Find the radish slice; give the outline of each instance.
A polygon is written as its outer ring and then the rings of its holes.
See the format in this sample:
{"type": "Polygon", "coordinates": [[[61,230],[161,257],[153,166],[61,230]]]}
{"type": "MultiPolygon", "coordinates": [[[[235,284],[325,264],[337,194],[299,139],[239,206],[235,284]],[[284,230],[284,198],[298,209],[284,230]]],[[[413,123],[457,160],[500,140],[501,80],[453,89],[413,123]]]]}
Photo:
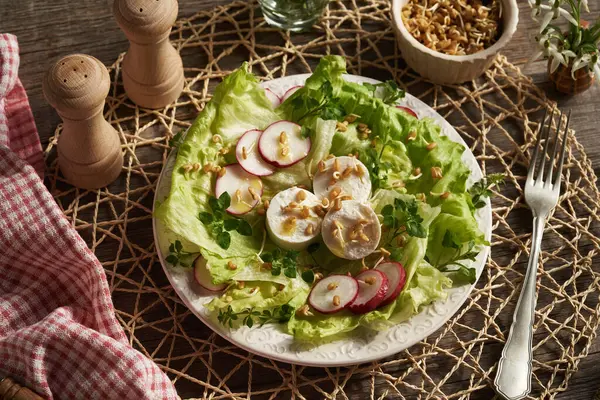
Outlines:
{"type": "Polygon", "coordinates": [[[262,182],[260,178],[247,172],[238,164],[231,164],[224,167],[226,171],[224,175],[220,175],[216,180],[215,193],[217,198],[225,192],[228,192],[231,198],[231,202],[230,207],[226,209],[230,214],[237,215],[245,214],[251,210],[259,203],[263,190],[262,182]],[[254,191],[254,196],[250,193],[254,191]]]}
{"type": "Polygon", "coordinates": [[[306,157],[310,151],[311,147],[311,139],[302,137],[301,126],[293,122],[282,120],[273,123],[266,128],[260,137],[258,145],[260,154],[265,161],[274,166],[282,168],[288,167],[300,161],[306,157]]]}
{"type": "Polygon", "coordinates": [[[277,108],[280,105],[282,101],[280,97],[271,90],[267,88],[265,88],[265,94],[266,96],[271,102],[273,109],[277,108]]]}
{"type": "Polygon", "coordinates": [[[258,141],[262,133],[260,130],[253,129],[244,133],[239,140],[236,146],[236,158],[242,168],[249,173],[258,176],[265,176],[272,175],[275,171],[275,167],[272,166],[264,161],[259,152],[258,147],[258,141]]]}
{"type": "Polygon", "coordinates": [[[358,282],[352,277],[345,275],[331,275],[316,283],[309,294],[308,301],[311,306],[316,310],[324,314],[329,314],[337,312],[341,310],[354,301],[358,294],[359,289],[358,282]]]}
{"type": "Polygon", "coordinates": [[[383,300],[379,306],[384,306],[394,301],[400,293],[405,285],[406,279],[406,272],[400,263],[396,262],[387,262],[379,265],[374,269],[384,273],[388,279],[388,289],[383,300]]]}
{"type": "Polygon", "coordinates": [[[413,116],[416,118],[418,118],[417,114],[411,109],[407,107],[403,106],[401,106],[397,105],[396,108],[400,109],[413,116]]]}
{"type": "Polygon", "coordinates": [[[216,285],[212,283],[212,278],[210,273],[207,267],[207,261],[201,256],[196,258],[194,265],[194,277],[197,283],[201,285],[204,288],[210,291],[220,291],[224,290],[228,286],[224,283],[216,285]]]}
{"type": "Polygon", "coordinates": [[[350,311],[356,314],[363,314],[375,310],[382,302],[388,290],[388,279],[383,272],[376,270],[368,270],[363,272],[356,277],[359,287],[358,294],[356,298],[348,307],[350,311]]]}
{"type": "Polygon", "coordinates": [[[282,104],[284,102],[290,97],[298,90],[304,86],[300,85],[297,85],[299,86],[294,86],[287,90],[284,94],[281,100],[282,104]]]}

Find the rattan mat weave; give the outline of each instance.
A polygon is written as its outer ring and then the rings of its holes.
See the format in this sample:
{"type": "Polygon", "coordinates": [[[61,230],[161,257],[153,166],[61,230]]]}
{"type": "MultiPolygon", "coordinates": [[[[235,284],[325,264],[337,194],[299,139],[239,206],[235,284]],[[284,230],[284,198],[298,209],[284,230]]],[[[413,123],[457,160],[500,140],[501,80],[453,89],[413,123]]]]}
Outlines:
{"type": "MultiPolygon", "coordinates": [[[[106,106],[106,117],[119,132],[126,161],[119,181],[95,192],[76,189],[67,184],[56,169],[55,144],[62,129],[59,125],[46,150],[49,188],[68,219],[89,244],[106,269],[118,317],[134,346],[157,363],[170,375],[182,398],[245,399],[308,399],[329,398],[348,399],[419,398],[491,399],[494,395],[491,385],[524,275],[530,241],[531,214],[524,203],[522,189],[540,111],[552,105],[535,86],[501,55],[481,80],[460,86],[440,87],[423,81],[404,65],[396,46],[390,19],[390,2],[381,0],[332,2],[323,19],[311,33],[292,35],[267,26],[255,4],[242,1],[208,10],[177,22],[172,35],[173,43],[181,52],[186,68],[186,89],[177,103],[155,112],[138,108],[125,96],[121,83],[121,56],[110,68],[113,84],[106,106]],[[313,368],[293,366],[250,355],[223,340],[207,328],[182,303],[168,283],[159,264],[152,239],[151,212],[155,184],[168,153],[168,138],[188,126],[209,98],[213,87],[244,60],[250,60],[254,73],[266,79],[310,71],[325,53],[346,55],[349,72],[383,80],[392,78],[446,117],[463,136],[486,172],[504,172],[508,178],[493,200],[494,229],[491,258],[468,302],[444,327],[424,341],[386,360],[345,368],[313,368]]],[[[559,204],[546,229],[541,260],[535,335],[533,391],[531,398],[552,398],[565,389],[568,381],[589,349],[599,323],[600,274],[592,269],[600,250],[596,177],[582,147],[571,133],[563,190],[559,204]]]]}

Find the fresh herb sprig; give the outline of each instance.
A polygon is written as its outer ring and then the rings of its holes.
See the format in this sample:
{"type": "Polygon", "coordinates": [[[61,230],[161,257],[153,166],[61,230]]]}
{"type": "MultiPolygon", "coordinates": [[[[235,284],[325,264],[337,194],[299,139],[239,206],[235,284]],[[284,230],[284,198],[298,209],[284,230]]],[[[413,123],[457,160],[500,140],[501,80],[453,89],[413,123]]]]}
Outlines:
{"type": "Polygon", "coordinates": [[[169,249],[170,254],[166,257],[166,261],[170,263],[174,266],[179,265],[183,267],[190,267],[192,263],[188,263],[188,259],[195,253],[188,252],[183,250],[183,244],[178,240],[174,241],[176,242],[170,244],[169,249]]]}
{"type": "Polygon", "coordinates": [[[445,263],[436,267],[442,272],[448,272],[449,276],[455,284],[473,284],[476,280],[476,269],[468,267],[461,262],[469,260],[474,262],[478,253],[475,249],[475,244],[472,240],[468,244],[466,252],[460,252],[464,245],[458,241],[455,234],[451,231],[447,230],[444,235],[442,242],[443,247],[456,250],[456,255],[451,259],[445,263]]]}
{"type": "Polygon", "coordinates": [[[183,135],[185,131],[183,129],[178,132],[171,138],[169,139],[168,144],[170,148],[178,147],[182,144],[184,139],[183,135]]]}
{"type": "MultiPolygon", "coordinates": [[[[308,110],[303,114],[294,121],[299,122],[308,117],[313,116],[319,116],[325,120],[339,120],[345,116],[344,108],[334,96],[333,91],[333,87],[329,81],[325,81],[318,90],[312,90],[305,86],[306,93],[298,96],[292,99],[292,105],[297,109],[308,110]]],[[[305,136],[311,133],[309,129],[305,128],[302,133],[305,136]]]]}
{"type": "Polygon", "coordinates": [[[405,91],[399,88],[395,81],[391,80],[386,81],[378,84],[364,83],[363,84],[367,89],[371,91],[373,96],[375,97],[376,92],[379,87],[383,88],[383,97],[381,98],[383,102],[389,105],[394,105],[400,99],[404,98],[405,94],[405,91]]]}
{"type": "Polygon", "coordinates": [[[491,197],[493,193],[491,189],[495,186],[497,186],[503,182],[506,177],[502,174],[490,174],[479,181],[473,184],[469,190],[474,208],[478,209],[485,206],[485,198],[491,197]]]}
{"type": "Polygon", "coordinates": [[[417,201],[414,199],[407,201],[400,199],[395,199],[393,205],[391,204],[384,206],[381,212],[383,216],[383,225],[393,231],[389,240],[390,242],[405,231],[410,236],[424,238],[427,236],[427,232],[423,225],[422,226],[423,219],[419,214],[417,201]]]}
{"type": "Polygon", "coordinates": [[[229,193],[225,192],[218,198],[210,195],[208,202],[213,213],[203,211],[199,213],[198,218],[209,230],[216,240],[218,245],[227,251],[231,243],[231,237],[230,232],[235,231],[241,235],[246,236],[253,236],[252,227],[248,222],[242,219],[230,218],[226,218],[226,209],[231,205],[231,199],[229,193]]]}
{"type": "Polygon", "coordinates": [[[385,166],[381,164],[380,155],[383,152],[378,153],[376,149],[372,147],[368,147],[367,149],[362,150],[358,150],[359,158],[363,163],[369,172],[369,175],[373,189],[373,191],[384,186],[387,179],[387,175],[380,176],[381,168],[385,166]]]}
{"type": "Polygon", "coordinates": [[[284,252],[277,248],[270,252],[266,252],[261,255],[263,261],[271,264],[271,274],[274,276],[280,276],[282,271],[287,278],[296,278],[297,274],[297,258],[299,254],[297,251],[289,250],[284,252]]]}
{"type": "Polygon", "coordinates": [[[252,308],[246,309],[235,313],[230,305],[224,310],[220,310],[217,317],[219,322],[224,325],[233,328],[235,321],[242,319],[241,320],[243,325],[252,328],[255,323],[261,326],[269,322],[277,322],[281,323],[289,321],[295,309],[287,303],[269,310],[257,311],[252,308]]]}

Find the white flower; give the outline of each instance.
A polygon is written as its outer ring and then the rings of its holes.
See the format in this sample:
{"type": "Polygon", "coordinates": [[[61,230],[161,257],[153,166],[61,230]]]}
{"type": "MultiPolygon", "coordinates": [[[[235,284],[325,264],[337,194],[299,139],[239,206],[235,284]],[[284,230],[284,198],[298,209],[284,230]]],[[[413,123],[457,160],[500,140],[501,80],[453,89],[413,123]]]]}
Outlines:
{"type": "Polygon", "coordinates": [[[568,63],[569,58],[575,58],[577,56],[573,51],[569,50],[564,50],[563,49],[562,54],[565,58],[565,59],[568,63]]]}
{"type": "Polygon", "coordinates": [[[545,28],[552,19],[558,18],[559,15],[563,17],[567,20],[573,25],[578,26],[579,24],[568,11],[560,7],[556,8],[552,6],[546,5],[539,5],[539,9],[549,11],[546,13],[542,22],[542,27],[541,30],[545,28]],[[549,18],[547,23],[543,23],[547,18],[549,18]]]}
{"type": "Polygon", "coordinates": [[[588,0],[581,0],[581,4],[583,7],[585,11],[589,13],[590,12],[588,2],[588,0]]]}
{"type": "Polygon", "coordinates": [[[554,73],[560,64],[567,65],[565,58],[561,52],[558,49],[556,45],[547,40],[545,44],[545,55],[551,59],[550,73],[554,73]]]}
{"type": "Polygon", "coordinates": [[[575,72],[580,69],[586,67],[590,62],[591,58],[591,54],[585,54],[582,56],[577,58],[573,63],[571,69],[572,78],[575,79],[575,72]]]}

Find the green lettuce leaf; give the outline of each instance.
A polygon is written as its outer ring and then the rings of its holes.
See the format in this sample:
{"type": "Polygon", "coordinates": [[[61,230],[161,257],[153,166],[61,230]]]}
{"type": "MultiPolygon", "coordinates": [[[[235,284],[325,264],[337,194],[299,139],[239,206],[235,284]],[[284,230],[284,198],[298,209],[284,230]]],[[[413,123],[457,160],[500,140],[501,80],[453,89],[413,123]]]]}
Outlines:
{"type": "Polygon", "coordinates": [[[459,255],[472,250],[480,245],[489,245],[481,231],[469,205],[470,196],[466,193],[452,194],[441,203],[441,212],[435,219],[430,227],[429,242],[427,249],[427,258],[433,266],[440,266],[444,265],[459,255]],[[443,240],[447,235],[451,235],[455,248],[447,244],[447,240],[443,240]]]}
{"type": "Polygon", "coordinates": [[[215,175],[201,171],[185,173],[183,166],[195,163],[202,165],[210,163],[223,165],[229,161],[218,153],[222,145],[212,142],[213,135],[220,135],[224,146],[232,146],[246,129],[263,128],[278,119],[258,82],[257,78],[248,71],[247,63],[228,76],[216,88],[212,99],[208,102],[186,134],[184,141],[179,148],[172,176],[170,195],[156,209],[156,215],[163,223],[165,227],[197,247],[195,251],[200,251],[208,261],[208,267],[216,284],[225,281],[236,273],[257,253],[263,238],[264,228],[255,212],[244,216],[253,227],[253,236],[243,236],[235,232],[231,232],[231,244],[227,250],[222,249],[204,224],[199,221],[198,214],[202,211],[209,212],[208,199],[213,193],[215,175]],[[229,271],[224,267],[230,259],[240,267],[235,271],[229,271]]]}
{"type": "Polygon", "coordinates": [[[414,269],[414,275],[395,301],[384,307],[367,314],[361,319],[361,325],[377,330],[385,330],[392,326],[407,320],[414,315],[419,313],[422,307],[438,300],[444,300],[447,296],[446,290],[452,285],[452,281],[437,269],[433,267],[425,261],[421,261],[418,266],[414,269]]]}

